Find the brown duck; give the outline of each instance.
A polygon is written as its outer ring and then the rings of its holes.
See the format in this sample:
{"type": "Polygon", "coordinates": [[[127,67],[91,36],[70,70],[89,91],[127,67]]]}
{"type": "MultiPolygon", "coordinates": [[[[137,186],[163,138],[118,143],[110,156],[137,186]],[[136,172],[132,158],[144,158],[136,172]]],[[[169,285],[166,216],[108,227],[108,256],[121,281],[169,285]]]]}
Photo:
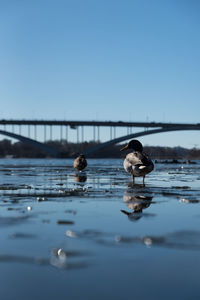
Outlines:
{"type": "Polygon", "coordinates": [[[74,160],[73,167],[75,168],[79,171],[82,171],[85,167],[86,169],[87,163],[87,161],[84,155],[82,154],[81,154],[74,160]]]}

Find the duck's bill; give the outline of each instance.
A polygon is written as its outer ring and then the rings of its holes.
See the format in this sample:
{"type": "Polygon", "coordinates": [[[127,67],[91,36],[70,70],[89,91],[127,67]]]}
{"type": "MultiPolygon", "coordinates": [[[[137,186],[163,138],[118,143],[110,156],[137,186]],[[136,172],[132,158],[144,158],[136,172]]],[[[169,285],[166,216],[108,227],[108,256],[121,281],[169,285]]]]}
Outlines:
{"type": "Polygon", "coordinates": [[[128,149],[128,145],[124,146],[124,147],[119,150],[122,151],[123,151],[128,149]]]}

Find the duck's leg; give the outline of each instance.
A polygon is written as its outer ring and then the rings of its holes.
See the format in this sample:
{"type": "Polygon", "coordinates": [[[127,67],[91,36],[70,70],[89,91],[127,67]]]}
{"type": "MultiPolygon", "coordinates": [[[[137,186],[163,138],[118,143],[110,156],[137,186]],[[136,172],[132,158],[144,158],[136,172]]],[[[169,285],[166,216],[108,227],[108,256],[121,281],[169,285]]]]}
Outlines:
{"type": "Polygon", "coordinates": [[[133,182],[134,185],[135,181],[135,180],[133,175],[132,174],[133,182]]]}
{"type": "Polygon", "coordinates": [[[145,185],[145,174],[143,177],[143,185],[145,185]]]}

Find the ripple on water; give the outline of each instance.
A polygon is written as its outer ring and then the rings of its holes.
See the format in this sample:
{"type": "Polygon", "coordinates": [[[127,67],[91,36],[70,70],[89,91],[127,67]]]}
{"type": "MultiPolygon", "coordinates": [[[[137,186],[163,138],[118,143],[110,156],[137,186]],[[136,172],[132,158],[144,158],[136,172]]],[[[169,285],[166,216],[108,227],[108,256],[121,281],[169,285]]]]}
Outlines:
{"type": "Polygon", "coordinates": [[[0,254],[0,262],[7,263],[15,263],[30,264],[42,266],[52,266],[59,269],[66,270],[70,270],[84,268],[88,267],[89,263],[89,262],[85,260],[77,261],[71,261],[70,257],[73,256],[71,257],[77,256],[76,252],[74,252],[74,256],[72,251],[69,253],[60,249],[55,254],[53,250],[49,258],[40,257],[26,256],[20,255],[4,254],[0,254]]]}
{"type": "Polygon", "coordinates": [[[1,215],[0,220],[0,227],[7,226],[11,226],[16,225],[27,222],[27,221],[30,217],[31,216],[24,215],[23,216],[19,216],[7,217],[2,217],[1,215]]]}
{"type": "Polygon", "coordinates": [[[141,243],[146,245],[147,246],[154,246],[168,248],[174,248],[182,250],[195,250],[199,251],[200,249],[200,231],[188,230],[182,230],[184,231],[179,231],[171,233],[161,236],[146,236],[142,237],[132,236],[126,237],[128,236],[116,236],[114,240],[118,243],[141,243]]]}

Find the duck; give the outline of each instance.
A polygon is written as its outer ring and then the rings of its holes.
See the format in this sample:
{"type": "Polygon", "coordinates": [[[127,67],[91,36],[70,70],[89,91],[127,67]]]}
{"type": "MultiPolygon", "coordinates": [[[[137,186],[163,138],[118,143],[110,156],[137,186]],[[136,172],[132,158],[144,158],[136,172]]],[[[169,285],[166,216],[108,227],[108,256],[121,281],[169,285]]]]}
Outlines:
{"type": "Polygon", "coordinates": [[[87,163],[87,161],[84,155],[82,154],[81,154],[74,160],[73,165],[73,167],[79,171],[82,171],[85,167],[86,169],[87,163]]]}
{"type": "Polygon", "coordinates": [[[133,179],[133,185],[135,181],[135,177],[143,177],[143,186],[145,182],[145,176],[149,173],[154,170],[154,165],[151,159],[147,154],[143,152],[143,146],[139,140],[133,139],[124,147],[119,150],[122,151],[129,149],[131,149],[134,151],[128,154],[127,154],[123,163],[125,171],[131,174],[133,179]]]}

